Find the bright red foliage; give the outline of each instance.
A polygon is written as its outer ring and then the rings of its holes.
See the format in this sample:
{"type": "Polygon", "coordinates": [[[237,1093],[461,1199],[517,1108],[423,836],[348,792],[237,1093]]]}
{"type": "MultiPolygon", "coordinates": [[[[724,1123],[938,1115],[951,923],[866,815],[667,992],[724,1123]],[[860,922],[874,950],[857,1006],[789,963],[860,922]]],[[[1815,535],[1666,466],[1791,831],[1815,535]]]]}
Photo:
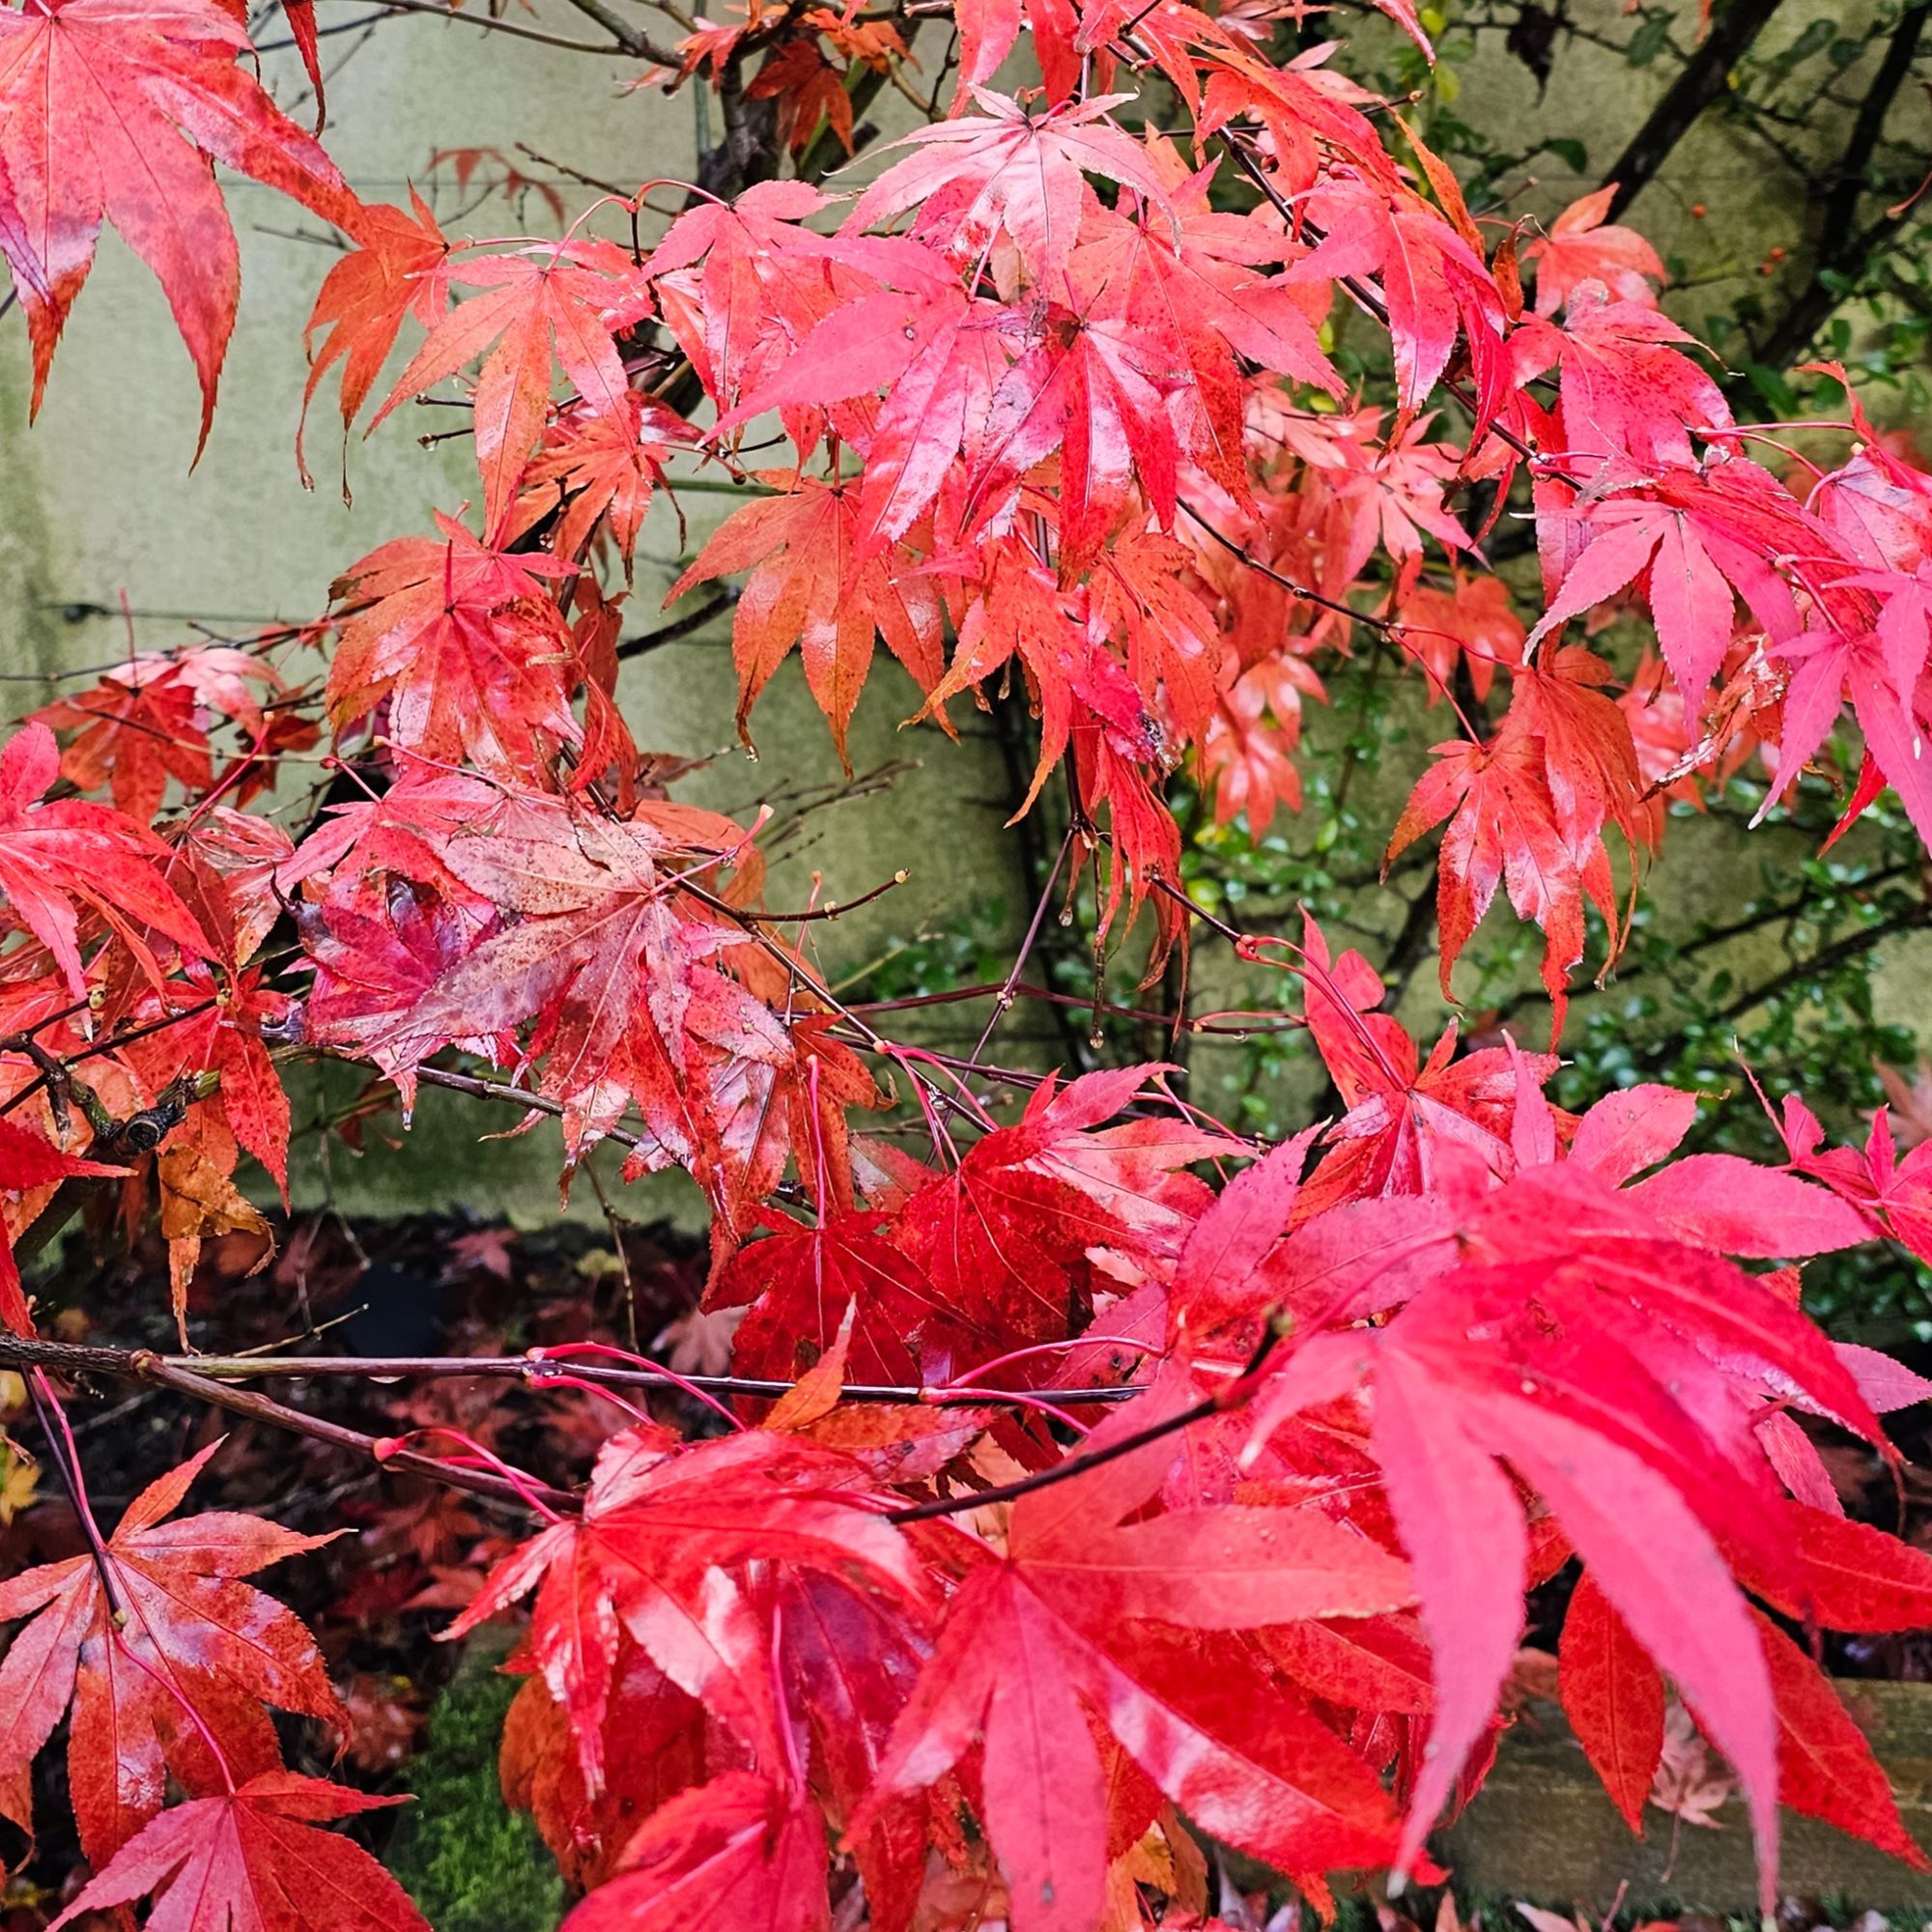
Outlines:
{"type": "MultiPolygon", "coordinates": [[[[1428,1871],[1427,1833],[1487,1773],[1528,1593],[1575,1562],[1560,1692],[1585,1752],[1634,1830],[1664,1749],[1666,1680],[1747,1789],[1769,1897],[1781,1802],[1922,1866],[1861,1734],[1790,1628],[1888,1632],[1932,1622],[1932,1558],[1844,1515],[1811,1427],[1889,1450],[1879,1417],[1927,1387],[1809,1323],[1782,1264],[1886,1237],[1932,1260],[1932,1145],[1833,1148],[1800,1097],[1782,1098],[1787,1168],[1679,1152],[1697,1102],[1652,1084],[1561,1114],[1544,1096],[1593,907],[1617,955],[1630,865],[1660,840],[1659,796],[1775,745],[1775,799],[1851,709],[1868,760],[1852,816],[1888,781],[1932,835],[1932,482],[1868,435],[1803,495],[1750,460],[1693,342],[1654,305],[1660,260],[1592,194],[1526,247],[1535,303],[1442,160],[1315,51],[1274,65],[1236,8],[958,0],[959,94],[852,197],[793,178],[689,199],[651,246],[643,189],[557,240],[451,241],[426,205],[363,205],[259,86],[231,14],[203,0],[43,0],[0,10],[0,242],[33,332],[37,396],[105,218],[160,276],[211,406],[238,291],[213,158],[283,191],[347,238],[311,315],[308,398],[335,369],[346,433],[408,327],[413,347],[370,427],[429,386],[465,385],[480,516],[379,543],[335,582],[317,691],[233,644],[137,657],[32,719],[0,749],[1,1060],[10,1238],[67,1182],[117,1178],[129,1214],[156,1199],[181,1319],[205,1239],[268,1226],[234,1179],[244,1151],[286,1191],[291,1117],[278,1067],[296,1050],[366,1062],[403,1096],[440,1079],[559,1120],[568,1169],[615,1137],[627,1178],[682,1168],[711,1210],[709,1311],[735,1310],[736,1407],[700,1440],[643,1417],[608,1435],[581,1489],[493,1475],[539,1519],[450,1628],[526,1616],[503,1776],[586,1895],[574,1932],[948,1927],[1008,1916],[1020,1932],[1193,1923],[1200,1833],[1267,1863],[1324,1909],[1338,1873],[1428,1871]],[[1496,898],[1541,928],[1553,1050],[1410,1038],[1367,961],[1325,941],[1237,940],[1242,956],[1287,967],[1340,1103],[1331,1122],[1262,1148],[1177,1100],[1157,1065],[1046,1077],[899,1046],[820,980],[797,916],[767,911],[755,824],[673,803],[616,708],[624,578],[673,457],[706,457],[745,492],[669,592],[736,579],[738,725],[795,648],[841,759],[883,639],[921,721],[1021,693],[1039,732],[1022,814],[1065,784],[1071,867],[1104,867],[1098,943],[1151,904],[1151,985],[1194,923],[1163,785],[1188,760],[1224,824],[1296,808],[1300,705],[1324,695],[1315,659],[1374,626],[1455,724],[1391,831],[1389,861],[1436,833],[1441,985],[1496,898]],[[1482,561],[1471,486],[1533,519],[1546,601],[1527,628],[1482,561]],[[343,773],[298,838],[245,807],[315,734],[318,698],[343,773]],[[1616,604],[1648,610],[1661,658],[1628,686],[1566,629],[1616,604]],[[1323,328],[1341,299],[1375,320],[1388,358],[1380,403],[1348,395],[1323,328]],[[853,1116],[912,1097],[930,1144],[855,1133],[853,1116]],[[1024,33],[1044,98],[991,89],[1024,33]],[[776,420],[790,456],[746,470],[776,420]]],[[[157,1928],[407,1927],[413,1908],[332,1822],[379,1802],[289,1772],[268,1706],[339,1729],[348,1719],[305,1630],[243,1578],[317,1542],[241,1514],[169,1520],[210,1450],[156,1480],[86,1552],[0,1582],[0,1813],[30,1825],[29,1767],[70,1705],[69,1785],[93,1877],[66,1916],[153,1897],[157,1928]]],[[[838,57],[883,74],[907,49],[878,21],[752,9],[681,43],[685,79],[757,46],[781,148],[856,134],[838,57]]],[[[0,1241],[0,1317],[54,1394],[9,1241],[0,1241]]]]}
{"type": "Polygon", "coordinates": [[[0,1585],[0,1617],[35,1616],[0,1663],[8,1724],[0,1780],[7,1815],[26,1826],[27,1769],[71,1698],[70,1786],[84,1846],[97,1864],[104,1864],[159,1813],[169,1775],[194,1796],[218,1791],[231,1775],[269,1776],[281,1761],[267,1705],[323,1719],[343,1732],[348,1723],[313,1641],[295,1616],[241,1578],[327,1540],[298,1536],[248,1515],[219,1513],[166,1521],[213,1448],[156,1481],[128,1506],[98,1568],[86,1555],[24,1573],[0,1585]]]}
{"type": "Polygon", "coordinates": [[[78,1895],[54,1925],[153,1894],[158,1902],[148,1923],[163,1932],[412,1932],[426,1925],[401,1888],[365,1850],[317,1825],[397,1802],[274,1770],[220,1795],[192,1799],[153,1819],[78,1895]]]}

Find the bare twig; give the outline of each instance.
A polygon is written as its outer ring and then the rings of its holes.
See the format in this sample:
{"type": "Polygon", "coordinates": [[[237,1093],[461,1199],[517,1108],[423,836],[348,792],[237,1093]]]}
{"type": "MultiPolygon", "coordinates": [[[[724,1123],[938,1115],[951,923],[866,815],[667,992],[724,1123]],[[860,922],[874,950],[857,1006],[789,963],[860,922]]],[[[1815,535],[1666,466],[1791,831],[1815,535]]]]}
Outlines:
{"type": "Polygon", "coordinates": [[[70,1375],[98,1375],[167,1389],[225,1411],[339,1448],[403,1473],[420,1476],[494,1500],[528,1504],[533,1498],[558,1511],[577,1508],[575,1496],[530,1478],[515,1482],[491,1472],[465,1468],[408,1449],[387,1447],[380,1438],[289,1406],[255,1391],[236,1387],[149,1350],[78,1347],[0,1333],[0,1363],[70,1375]]]}
{"type": "MultiPolygon", "coordinates": [[[[380,13],[370,17],[409,14],[440,16],[448,21],[568,51],[607,57],[618,56],[654,59],[660,65],[677,66],[677,57],[668,51],[653,54],[643,51],[649,43],[632,35],[622,21],[611,15],[613,26],[642,44],[630,44],[614,37],[611,43],[578,41],[500,17],[456,10],[436,0],[381,0],[380,13]]],[[[570,0],[588,13],[583,0],[570,0]]]]}

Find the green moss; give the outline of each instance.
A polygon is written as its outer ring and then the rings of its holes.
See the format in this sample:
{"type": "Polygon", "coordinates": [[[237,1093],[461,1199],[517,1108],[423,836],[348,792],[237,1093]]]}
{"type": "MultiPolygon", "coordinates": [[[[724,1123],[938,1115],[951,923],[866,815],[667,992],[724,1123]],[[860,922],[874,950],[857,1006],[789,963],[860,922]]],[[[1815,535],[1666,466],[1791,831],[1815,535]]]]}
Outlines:
{"type": "Polygon", "coordinates": [[[487,1666],[465,1666],[433,1709],[427,1749],[409,1767],[408,1783],[417,1802],[407,1809],[387,1863],[438,1932],[553,1932],[563,1913],[566,1896],[560,1876],[528,1818],[506,1807],[497,1779],[497,1751],[504,1717],[516,1686],[487,1666]]]}

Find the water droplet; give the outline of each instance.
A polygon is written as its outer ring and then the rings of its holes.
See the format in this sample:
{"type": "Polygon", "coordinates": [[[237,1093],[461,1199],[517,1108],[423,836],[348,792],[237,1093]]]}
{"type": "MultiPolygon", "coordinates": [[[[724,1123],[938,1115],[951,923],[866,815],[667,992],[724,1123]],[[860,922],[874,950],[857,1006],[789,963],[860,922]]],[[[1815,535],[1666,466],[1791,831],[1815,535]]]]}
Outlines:
{"type": "Polygon", "coordinates": [[[1073,914],[1070,908],[1064,908],[1058,915],[1059,923],[1064,927],[1069,927],[1073,923],[1073,914]]]}
{"type": "Polygon", "coordinates": [[[1089,1043],[1092,1048],[1097,1051],[1105,1045],[1105,1037],[1100,1028],[1096,1027],[1090,1033],[1089,1043]]]}

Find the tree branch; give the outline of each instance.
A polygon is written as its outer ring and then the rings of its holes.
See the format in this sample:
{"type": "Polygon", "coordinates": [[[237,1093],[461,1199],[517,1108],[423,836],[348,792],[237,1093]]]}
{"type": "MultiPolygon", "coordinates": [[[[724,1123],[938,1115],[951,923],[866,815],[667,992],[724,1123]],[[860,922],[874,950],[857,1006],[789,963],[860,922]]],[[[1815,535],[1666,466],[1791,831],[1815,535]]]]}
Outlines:
{"type": "MultiPolygon", "coordinates": [[[[679,58],[668,50],[646,55],[641,48],[614,36],[611,44],[570,39],[511,20],[456,10],[439,0],[380,0],[376,10],[359,21],[349,23],[352,27],[372,24],[387,16],[406,14],[440,16],[445,20],[569,51],[606,57],[653,58],[660,64],[676,68],[679,58]]],[[[614,28],[631,35],[621,20],[613,20],[614,28]]],[[[630,36],[646,47],[651,43],[639,37],[630,36]]]]}
{"type": "MultiPolygon", "coordinates": [[[[1842,939],[1740,994],[1713,1016],[1712,1024],[1720,1025],[1737,1019],[1790,987],[1846,962],[1894,936],[1925,928],[1932,921],[1932,904],[1920,904],[1842,939]]],[[[1681,1030],[1654,1043],[1636,1056],[1637,1063],[1653,1068],[1666,1064],[1680,1048],[1685,1037],[1681,1030]]]]}
{"type": "Polygon", "coordinates": [[[170,1390],[217,1408],[339,1448],[398,1472],[424,1477],[490,1499],[527,1506],[533,1498],[559,1512],[578,1508],[576,1496],[531,1479],[519,1484],[490,1472],[465,1468],[406,1449],[385,1450],[379,1438],[292,1407],[258,1392],[233,1387],[145,1350],[132,1350],[65,1345],[0,1333],[0,1362],[18,1367],[37,1367],[70,1375],[99,1375],[170,1390]]]}
{"type": "Polygon", "coordinates": [[[1719,1023],[1734,1020],[1791,986],[1858,956],[1890,937],[1924,927],[1932,917],[1932,905],[1922,903],[1853,934],[1784,969],[1772,979],[1743,992],[1715,1015],[1719,1023]]]}
{"type": "MultiPolygon", "coordinates": [[[[1706,929],[1677,948],[1671,963],[1698,955],[1722,945],[1803,914],[1813,904],[1813,895],[1803,895],[1796,898],[1776,902],[1719,926],[1706,929]]],[[[1542,1002],[1546,997],[1540,986],[1528,986],[1512,994],[1495,1009],[1494,1021],[1501,1024],[1526,1005],[1542,1002]]],[[[1886,867],[1855,883],[1860,890],[1869,890],[1917,873],[1921,868],[1918,863],[1902,863],[1886,867]]],[[[1623,985],[1644,977],[1651,970],[1639,962],[1618,972],[1612,984],[1623,985]]],[[[1576,996],[1583,999],[1594,989],[1585,988],[1576,996]]]]}
{"type": "MultiPolygon", "coordinates": [[[[1754,358],[1779,372],[1800,358],[1843,299],[1843,291],[1831,289],[1825,277],[1850,275],[1909,217],[1909,204],[1887,210],[1862,232],[1856,227],[1859,204],[1870,187],[1867,174],[1891,107],[1910,73],[1932,11],[1932,0],[1922,0],[1900,16],[1843,150],[1833,189],[1823,205],[1819,227],[1820,248],[1811,278],[1754,358]]],[[[1729,387],[1742,386],[1736,377],[1729,387]]]]}
{"type": "MultiPolygon", "coordinates": [[[[396,1356],[261,1355],[167,1355],[98,1345],[72,1345],[0,1334],[0,1362],[32,1363],[68,1375],[135,1376],[142,1361],[218,1385],[257,1379],[523,1379],[537,1387],[561,1375],[612,1387],[778,1400],[793,1392],[791,1380],[715,1375],[684,1375],[666,1370],[582,1362],[557,1355],[396,1356]]],[[[976,1384],[952,1386],[850,1383],[842,1391],[848,1401],[903,1405],[994,1406],[1032,1399],[1038,1391],[1004,1392],[976,1384]]],[[[1053,1401],[1076,1406],[1116,1404],[1141,1392],[1131,1384],[1052,1391],[1053,1401]]],[[[1097,1346],[1110,1338],[1099,1335],[1077,1338],[1075,1346],[1097,1346]]]]}
{"type": "Polygon", "coordinates": [[[1222,1389],[1099,1447],[1065,1457],[1061,1462],[1004,1485],[917,1504],[889,1512],[886,1520],[900,1524],[938,1519],[1009,1501],[1072,1479],[1245,1402],[1275,1346],[1287,1333],[1286,1319],[1275,1313],[1265,1318],[1262,1339],[1246,1364],[1222,1389]]]}
{"type": "Polygon", "coordinates": [[[621,661],[632,659],[687,638],[701,630],[713,620],[736,605],[740,594],[734,589],[727,589],[709,598],[690,613],[646,632],[620,639],[615,647],[615,655],[621,661]]]}
{"type": "Polygon", "coordinates": [[[1782,0],[1733,0],[1716,16],[1706,37],[1605,178],[1616,187],[1606,218],[1615,222],[1659,171],[1666,158],[1704,112],[1726,94],[1730,71],[1779,8],[1782,0]]]}
{"type": "Polygon", "coordinates": [[[677,51],[662,47],[648,35],[632,25],[602,0],[567,0],[570,5],[604,30],[625,55],[675,70],[682,65],[677,51]]]}

